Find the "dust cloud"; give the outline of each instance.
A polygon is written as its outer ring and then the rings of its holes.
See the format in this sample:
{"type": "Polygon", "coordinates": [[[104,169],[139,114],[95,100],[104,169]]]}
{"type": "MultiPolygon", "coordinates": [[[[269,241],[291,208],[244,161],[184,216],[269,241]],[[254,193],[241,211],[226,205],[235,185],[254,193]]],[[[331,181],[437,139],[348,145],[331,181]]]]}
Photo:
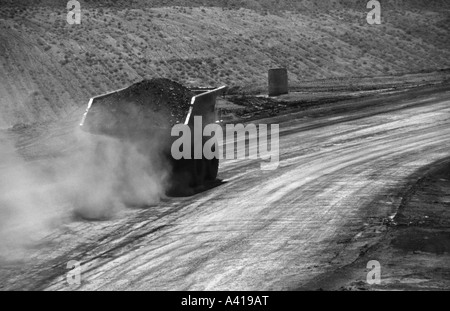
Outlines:
{"type": "Polygon", "coordinates": [[[0,258],[20,257],[22,252],[29,246],[43,238],[59,226],[75,219],[104,220],[116,216],[117,212],[127,207],[144,207],[156,204],[164,195],[168,179],[169,165],[160,151],[162,149],[161,142],[156,139],[148,139],[143,142],[130,141],[104,136],[88,134],[78,129],[73,134],[73,140],[68,139],[68,143],[77,145],[66,154],[41,160],[27,161],[16,150],[15,143],[4,131],[0,131],[0,258]]]}

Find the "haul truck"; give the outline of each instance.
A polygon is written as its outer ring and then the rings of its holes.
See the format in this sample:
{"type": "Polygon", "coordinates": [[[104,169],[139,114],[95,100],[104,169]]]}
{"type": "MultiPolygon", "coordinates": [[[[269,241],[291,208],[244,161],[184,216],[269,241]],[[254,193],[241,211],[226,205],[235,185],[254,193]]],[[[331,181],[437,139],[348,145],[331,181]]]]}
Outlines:
{"type": "MultiPolygon", "coordinates": [[[[225,92],[226,86],[208,90],[196,95],[190,90],[177,83],[167,79],[156,79],[152,80],[145,80],[129,87],[91,98],[80,124],[81,129],[92,134],[111,136],[119,139],[138,143],[143,151],[154,153],[156,147],[158,154],[170,162],[172,185],[172,190],[179,191],[183,187],[189,187],[194,188],[216,179],[218,172],[219,162],[218,158],[208,159],[185,159],[175,160],[171,154],[171,146],[176,137],[171,137],[171,128],[178,123],[183,123],[189,126],[193,134],[194,132],[193,125],[194,117],[201,116],[203,126],[217,122],[216,103],[217,97],[225,92]]],[[[194,155],[194,139],[191,139],[191,154],[194,155]]],[[[203,143],[209,138],[204,138],[203,143]]]]}

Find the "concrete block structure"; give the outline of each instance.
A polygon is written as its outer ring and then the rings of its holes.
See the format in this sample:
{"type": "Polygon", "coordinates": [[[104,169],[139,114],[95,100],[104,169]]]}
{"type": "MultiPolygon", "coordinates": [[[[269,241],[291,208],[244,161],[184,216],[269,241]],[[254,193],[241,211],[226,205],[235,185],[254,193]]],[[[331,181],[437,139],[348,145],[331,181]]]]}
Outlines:
{"type": "Polygon", "coordinates": [[[288,73],[286,68],[278,68],[274,69],[270,69],[268,73],[269,86],[269,90],[268,92],[269,96],[276,96],[284,94],[286,94],[289,92],[288,83],[288,73]]]}

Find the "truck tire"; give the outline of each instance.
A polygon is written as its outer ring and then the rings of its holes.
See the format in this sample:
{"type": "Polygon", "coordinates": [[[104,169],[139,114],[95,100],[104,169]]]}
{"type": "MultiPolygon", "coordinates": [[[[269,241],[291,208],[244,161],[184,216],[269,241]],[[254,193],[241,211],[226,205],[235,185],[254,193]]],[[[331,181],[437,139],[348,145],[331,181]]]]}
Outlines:
{"type": "Polygon", "coordinates": [[[193,171],[192,182],[191,186],[194,187],[202,186],[205,182],[207,175],[207,167],[205,162],[204,159],[194,159],[190,161],[192,161],[194,170],[193,171]]]}
{"type": "Polygon", "coordinates": [[[206,159],[204,160],[206,168],[206,181],[215,181],[217,177],[218,173],[219,165],[219,160],[216,158],[214,158],[210,160],[206,159]]]}

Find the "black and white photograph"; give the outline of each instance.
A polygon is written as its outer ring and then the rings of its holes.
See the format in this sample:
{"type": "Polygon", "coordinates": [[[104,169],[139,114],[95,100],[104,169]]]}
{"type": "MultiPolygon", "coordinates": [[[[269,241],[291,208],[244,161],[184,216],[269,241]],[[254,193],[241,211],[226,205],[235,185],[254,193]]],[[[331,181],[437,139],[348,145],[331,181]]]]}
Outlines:
{"type": "Polygon", "coordinates": [[[0,291],[121,291],[176,292],[176,296],[151,296],[173,309],[232,309],[240,307],[276,310],[276,292],[450,291],[450,2],[445,0],[5,0],[0,0],[0,291]]]}

